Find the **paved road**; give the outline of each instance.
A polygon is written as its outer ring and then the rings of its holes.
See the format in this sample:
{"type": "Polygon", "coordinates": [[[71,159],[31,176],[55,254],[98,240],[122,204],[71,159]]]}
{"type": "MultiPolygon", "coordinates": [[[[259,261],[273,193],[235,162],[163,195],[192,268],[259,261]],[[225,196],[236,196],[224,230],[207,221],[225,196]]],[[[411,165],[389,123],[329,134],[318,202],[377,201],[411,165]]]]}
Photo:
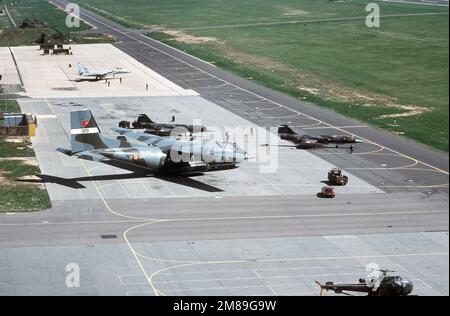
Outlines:
{"type": "Polygon", "coordinates": [[[448,219],[447,200],[440,195],[409,194],[408,199],[403,194],[388,194],[381,202],[373,195],[336,201],[319,201],[295,196],[246,198],[153,200],[75,201],[57,202],[51,210],[32,214],[0,214],[0,293],[7,295],[269,295],[318,295],[314,280],[342,282],[351,282],[365,274],[365,266],[371,262],[395,271],[413,280],[417,295],[448,295],[448,219]],[[68,263],[77,263],[80,267],[82,282],[79,288],[65,287],[65,268],[68,263]]]}
{"type": "Polygon", "coordinates": [[[0,244],[5,245],[23,242],[29,245],[62,245],[73,242],[78,243],[96,242],[102,234],[120,234],[128,227],[141,223],[151,224],[138,230],[139,241],[172,240],[217,239],[293,236],[334,235],[427,231],[448,231],[448,210],[447,199],[439,195],[427,196],[420,193],[410,193],[406,196],[402,193],[379,196],[372,194],[342,197],[334,200],[324,200],[312,199],[308,196],[284,196],[282,200],[277,196],[216,198],[158,199],[145,200],[141,199],[114,200],[69,201],[55,202],[52,210],[33,214],[0,215],[0,244]],[[75,203],[79,206],[75,209],[66,206],[75,203]],[[34,234],[40,237],[34,239],[34,234]]]}

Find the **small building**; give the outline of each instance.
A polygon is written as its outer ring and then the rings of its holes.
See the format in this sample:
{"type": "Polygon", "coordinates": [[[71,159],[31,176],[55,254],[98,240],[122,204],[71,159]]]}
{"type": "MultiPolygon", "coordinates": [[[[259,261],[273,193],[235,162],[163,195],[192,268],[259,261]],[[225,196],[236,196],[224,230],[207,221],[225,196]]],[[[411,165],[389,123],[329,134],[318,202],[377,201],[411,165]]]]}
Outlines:
{"type": "Polygon", "coordinates": [[[0,137],[15,136],[35,136],[37,124],[35,116],[31,114],[27,113],[4,113],[0,112],[0,137]]]}

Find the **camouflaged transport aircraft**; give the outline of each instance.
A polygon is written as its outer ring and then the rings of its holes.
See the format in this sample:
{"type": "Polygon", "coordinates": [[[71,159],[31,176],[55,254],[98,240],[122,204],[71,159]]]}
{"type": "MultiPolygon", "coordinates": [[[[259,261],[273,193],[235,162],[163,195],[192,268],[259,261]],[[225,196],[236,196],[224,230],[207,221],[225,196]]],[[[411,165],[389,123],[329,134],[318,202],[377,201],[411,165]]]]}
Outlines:
{"type": "Polygon", "coordinates": [[[194,140],[184,141],[168,136],[164,137],[140,132],[136,132],[121,128],[112,129],[121,135],[114,139],[109,139],[102,135],[91,111],[87,110],[70,112],[71,130],[71,150],[57,149],[65,154],[87,160],[101,162],[119,162],[155,173],[165,173],[184,174],[204,172],[234,168],[238,164],[248,158],[248,154],[240,149],[234,144],[225,144],[214,141],[204,140],[194,140]],[[128,142],[127,137],[137,140],[142,145],[133,145],[128,142]]]}

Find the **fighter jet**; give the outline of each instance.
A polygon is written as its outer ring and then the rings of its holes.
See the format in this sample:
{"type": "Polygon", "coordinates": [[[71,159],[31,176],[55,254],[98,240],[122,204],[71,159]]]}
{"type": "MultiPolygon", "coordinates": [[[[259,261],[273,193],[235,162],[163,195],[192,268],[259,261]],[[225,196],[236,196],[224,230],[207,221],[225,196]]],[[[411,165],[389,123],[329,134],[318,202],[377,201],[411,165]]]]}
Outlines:
{"type": "Polygon", "coordinates": [[[100,69],[92,70],[88,69],[85,65],[78,63],[77,66],[78,70],[78,74],[83,77],[92,77],[96,79],[94,80],[99,80],[103,79],[108,76],[112,75],[113,77],[117,74],[126,74],[130,72],[126,70],[126,69],[118,67],[109,69],[100,69]]]}
{"type": "Polygon", "coordinates": [[[323,285],[317,281],[315,282],[321,287],[320,295],[322,295],[324,291],[334,291],[335,293],[349,295],[346,291],[355,292],[366,293],[370,296],[407,296],[412,292],[413,288],[412,282],[406,278],[399,276],[387,276],[387,273],[396,271],[382,270],[373,270],[367,277],[359,279],[359,283],[355,284],[335,284],[332,282],[327,282],[323,285]]]}
{"type": "Polygon", "coordinates": [[[167,173],[180,175],[234,168],[237,164],[249,158],[246,152],[238,149],[236,145],[226,146],[217,142],[207,141],[180,141],[172,137],[162,137],[154,135],[134,132],[127,129],[113,129],[120,134],[117,139],[110,139],[103,136],[90,110],[81,110],[70,112],[71,130],[71,149],[57,149],[65,154],[87,160],[101,162],[118,162],[154,173],[167,173]],[[132,145],[122,135],[128,136],[140,142],[142,145],[132,145]]]}
{"type": "MultiPolygon", "coordinates": [[[[124,128],[131,128],[130,127],[137,129],[146,129],[145,133],[148,133],[160,136],[174,136],[180,134],[187,134],[191,135],[195,132],[205,132],[207,131],[206,127],[202,126],[198,126],[182,124],[170,123],[158,123],[154,122],[145,114],[139,114],[137,120],[131,123],[127,121],[123,121],[119,122],[119,127],[124,128]]],[[[171,119],[174,120],[174,118],[171,119]]]]}
{"type": "Polygon", "coordinates": [[[363,141],[358,139],[354,136],[344,135],[322,135],[318,136],[310,135],[300,135],[295,132],[287,125],[281,125],[278,129],[278,134],[282,140],[287,140],[294,143],[296,148],[301,149],[314,149],[326,147],[326,145],[333,144],[337,147],[341,144],[347,144],[362,143],[363,141]]]}

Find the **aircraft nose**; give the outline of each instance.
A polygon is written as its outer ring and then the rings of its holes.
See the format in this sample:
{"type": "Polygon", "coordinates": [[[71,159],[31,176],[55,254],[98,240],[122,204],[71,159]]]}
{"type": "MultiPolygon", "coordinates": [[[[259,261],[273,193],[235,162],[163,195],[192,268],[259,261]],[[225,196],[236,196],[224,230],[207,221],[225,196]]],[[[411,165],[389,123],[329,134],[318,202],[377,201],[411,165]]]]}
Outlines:
{"type": "Polygon", "coordinates": [[[355,143],[364,143],[364,141],[360,139],[355,139],[355,143]]]}

